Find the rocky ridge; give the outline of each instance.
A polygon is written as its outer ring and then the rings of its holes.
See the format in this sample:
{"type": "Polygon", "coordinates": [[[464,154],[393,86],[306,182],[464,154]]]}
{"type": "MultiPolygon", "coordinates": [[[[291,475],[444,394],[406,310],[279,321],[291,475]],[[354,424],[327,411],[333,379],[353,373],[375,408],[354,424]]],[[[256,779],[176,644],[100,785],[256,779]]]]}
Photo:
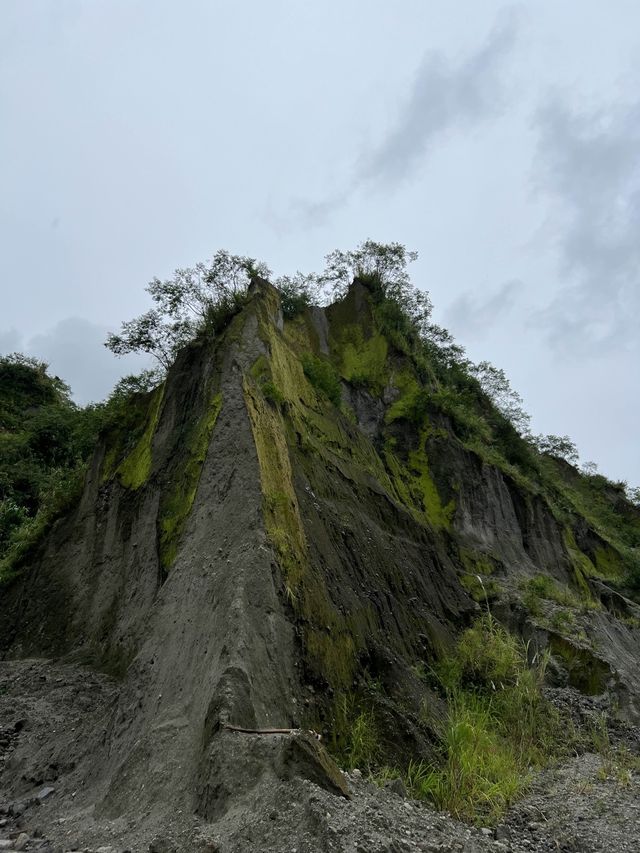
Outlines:
{"type": "MultiPolygon", "coordinates": [[[[433,377],[423,375],[381,329],[368,289],[356,281],[345,299],[324,310],[318,308],[285,322],[276,291],[264,281],[253,284],[253,298],[220,337],[199,340],[181,354],[162,385],[142,401],[145,414],[135,435],[120,434],[116,428],[106,435],[96,450],[79,504],[56,525],[0,600],[0,646],[2,662],[0,791],[5,799],[2,831],[28,833],[25,849],[72,849],[71,842],[94,848],[227,850],[601,849],[558,845],[600,843],[601,829],[592,821],[595,842],[584,841],[586,829],[563,841],[564,826],[513,816],[515,840],[463,826],[354,775],[348,780],[352,798],[337,796],[342,776],[323,746],[312,747],[301,736],[237,734],[225,727],[311,729],[339,756],[348,721],[341,707],[368,698],[382,734],[381,750],[400,765],[434,752],[434,727],[420,713],[426,704],[438,716],[442,703],[419,671],[449,648],[461,627],[489,605],[496,618],[552,657],[551,678],[561,690],[578,689],[614,699],[615,716],[629,726],[640,720],[639,609],[619,581],[624,557],[601,529],[575,508],[558,510],[564,491],[553,499],[519,472],[514,463],[496,461],[460,434],[433,377]],[[549,597],[527,598],[540,575],[550,579],[549,597]],[[327,376],[339,383],[341,407],[335,406],[325,390],[327,376]],[[567,589],[590,606],[563,604],[554,590],[567,589]],[[38,794],[48,787],[56,789],[39,805],[38,794]]],[[[556,778],[544,776],[558,805],[581,778],[587,786],[599,759],[580,756],[556,778]]],[[[610,813],[636,820],[629,792],[636,791],[635,771],[626,786],[597,779],[610,813]]],[[[525,801],[512,815],[532,816],[525,801]]]]}

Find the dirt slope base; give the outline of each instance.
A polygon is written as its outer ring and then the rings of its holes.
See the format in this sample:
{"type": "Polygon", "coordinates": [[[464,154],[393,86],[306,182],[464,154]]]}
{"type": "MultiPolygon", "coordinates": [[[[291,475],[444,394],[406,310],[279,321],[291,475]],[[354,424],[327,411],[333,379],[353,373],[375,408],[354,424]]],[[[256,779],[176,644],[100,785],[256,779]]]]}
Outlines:
{"type": "MultiPolygon", "coordinates": [[[[105,818],[84,791],[99,788],[105,724],[117,700],[116,682],[82,668],[30,660],[0,663],[0,848],[49,851],[89,850],[104,853],[190,851],[301,853],[411,853],[415,851],[458,851],[474,853],[505,851],[637,851],[640,834],[640,776],[633,769],[620,774],[600,755],[586,754],[538,777],[529,796],[515,806],[497,830],[470,828],[390,789],[381,789],[363,779],[357,770],[345,778],[351,798],[326,790],[326,771],[306,736],[298,742],[279,735],[264,739],[227,732],[220,734],[235,745],[220,751],[225,763],[210,763],[210,776],[202,781],[200,811],[210,812],[206,820],[179,805],[180,792],[176,791],[176,808],[155,812],[144,810],[145,797],[127,803],[127,817],[105,818]],[[215,788],[234,787],[230,807],[217,817],[213,794],[215,788]],[[306,777],[314,766],[321,786],[306,777]],[[259,741],[257,762],[251,745],[259,741]],[[252,762],[261,772],[252,773],[252,762]],[[13,839],[11,848],[2,843],[13,839]]],[[[616,734],[636,753],[640,742],[639,730],[618,728],[616,734]]],[[[578,699],[580,705],[591,702],[597,712],[600,700],[578,699]]]]}

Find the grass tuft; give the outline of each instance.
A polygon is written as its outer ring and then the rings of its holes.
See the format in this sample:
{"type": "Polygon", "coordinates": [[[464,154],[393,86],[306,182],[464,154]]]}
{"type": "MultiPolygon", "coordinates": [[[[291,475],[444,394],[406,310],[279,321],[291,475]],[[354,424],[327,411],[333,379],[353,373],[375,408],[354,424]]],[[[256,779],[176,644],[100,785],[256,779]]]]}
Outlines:
{"type": "Polygon", "coordinates": [[[405,782],[414,796],[431,800],[437,808],[446,810],[459,818],[484,825],[498,822],[512,802],[526,790],[533,768],[542,767],[566,748],[559,716],[541,693],[547,659],[536,655],[532,665],[528,661],[528,650],[521,640],[511,635],[489,614],[482,617],[460,637],[454,652],[439,663],[434,672],[448,703],[448,713],[439,733],[438,759],[433,763],[415,762],[409,766],[405,782]]]}

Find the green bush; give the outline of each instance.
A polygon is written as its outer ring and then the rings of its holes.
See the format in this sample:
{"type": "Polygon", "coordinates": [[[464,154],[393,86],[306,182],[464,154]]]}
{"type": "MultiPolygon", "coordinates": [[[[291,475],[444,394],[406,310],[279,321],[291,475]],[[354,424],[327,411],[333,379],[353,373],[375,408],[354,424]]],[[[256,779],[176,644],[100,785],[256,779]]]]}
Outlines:
{"type": "Polygon", "coordinates": [[[462,634],[453,653],[441,661],[434,671],[448,704],[447,718],[440,728],[439,760],[430,764],[419,762],[410,766],[407,781],[414,795],[428,798],[439,808],[448,810],[457,817],[483,824],[498,822],[515,798],[527,788],[531,767],[541,767],[568,747],[557,713],[542,695],[546,659],[537,657],[530,666],[525,645],[487,614],[462,634]]]}
{"type": "Polygon", "coordinates": [[[298,273],[294,276],[282,276],[273,283],[279,292],[284,319],[292,319],[316,302],[317,304],[319,297],[318,277],[312,274],[308,275],[298,273]]]}
{"type": "Polygon", "coordinates": [[[13,576],[46,530],[78,499],[81,492],[87,461],[94,449],[100,430],[113,430],[124,436],[124,442],[136,437],[140,413],[136,401],[142,395],[129,393],[133,377],[129,378],[119,385],[107,403],[80,408],[71,401],[69,389],[59,378],[50,376],[45,364],[18,354],[0,358],[0,579],[13,576]]]}
{"type": "Polygon", "coordinates": [[[312,385],[329,399],[335,405],[339,407],[341,403],[341,387],[338,375],[332,364],[327,360],[315,356],[309,353],[302,354],[301,361],[305,375],[312,385]]]}

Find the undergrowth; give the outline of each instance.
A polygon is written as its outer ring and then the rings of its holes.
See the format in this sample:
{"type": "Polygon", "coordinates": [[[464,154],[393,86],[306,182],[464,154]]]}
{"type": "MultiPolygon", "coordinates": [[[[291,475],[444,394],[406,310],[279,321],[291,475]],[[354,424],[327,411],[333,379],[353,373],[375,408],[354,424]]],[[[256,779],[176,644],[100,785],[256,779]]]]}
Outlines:
{"type": "MultiPolygon", "coordinates": [[[[566,733],[559,714],[541,694],[547,658],[536,654],[529,663],[528,649],[522,641],[508,632],[488,613],[462,634],[453,652],[441,660],[431,671],[434,685],[448,701],[445,721],[435,725],[439,738],[435,760],[429,762],[422,760],[412,761],[402,776],[409,791],[413,796],[430,800],[436,807],[468,821],[484,825],[498,822],[513,801],[526,790],[533,770],[542,767],[563,754],[568,746],[566,733]]],[[[385,769],[381,776],[388,777],[391,771],[385,769]]]]}
{"type": "Polygon", "coordinates": [[[529,611],[534,615],[541,615],[540,601],[550,601],[563,607],[575,610],[589,610],[598,609],[598,603],[585,592],[579,595],[568,587],[560,584],[548,575],[538,574],[523,583],[523,602],[529,611]]]}

